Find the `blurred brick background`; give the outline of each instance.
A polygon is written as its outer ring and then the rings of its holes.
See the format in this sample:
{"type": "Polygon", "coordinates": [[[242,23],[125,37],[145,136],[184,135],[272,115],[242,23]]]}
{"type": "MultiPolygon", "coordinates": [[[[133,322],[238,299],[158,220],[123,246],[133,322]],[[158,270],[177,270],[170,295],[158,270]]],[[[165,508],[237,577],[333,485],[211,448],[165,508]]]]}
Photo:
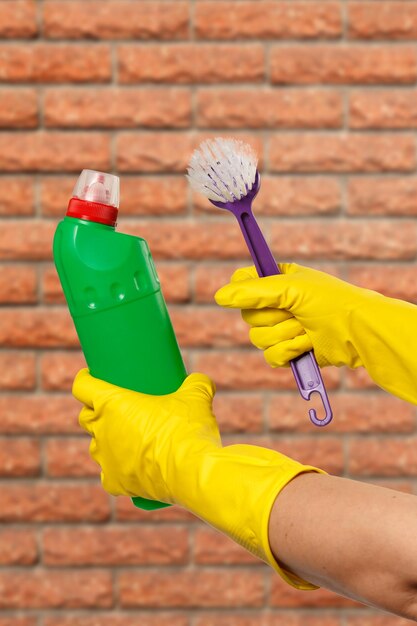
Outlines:
{"type": "Polygon", "coordinates": [[[72,0],[0,0],[0,167],[1,171],[0,310],[0,626],[397,626],[409,624],[325,591],[297,592],[238,547],[178,508],[151,514],[136,510],[127,498],[111,499],[100,488],[97,466],[88,458],[88,439],[76,425],[80,407],[70,394],[72,379],[84,362],[52,263],[51,239],[81,168],[96,168],[121,175],[122,204],[118,228],[147,238],[153,252],[177,333],[190,368],[211,374],[218,386],[216,413],[226,440],[260,443],[337,474],[413,493],[417,492],[416,409],[378,390],[363,371],[324,370],[336,415],[325,430],[315,430],[288,370],[273,371],[250,345],[239,313],[217,309],[212,296],[237,266],[248,264],[248,255],[234,219],[190,194],[183,174],[191,151],[206,136],[230,135],[250,141],[259,153],[264,181],[255,208],[278,260],[296,260],[393,296],[417,302],[417,180],[416,175],[417,79],[417,1],[374,1],[72,0]]]}

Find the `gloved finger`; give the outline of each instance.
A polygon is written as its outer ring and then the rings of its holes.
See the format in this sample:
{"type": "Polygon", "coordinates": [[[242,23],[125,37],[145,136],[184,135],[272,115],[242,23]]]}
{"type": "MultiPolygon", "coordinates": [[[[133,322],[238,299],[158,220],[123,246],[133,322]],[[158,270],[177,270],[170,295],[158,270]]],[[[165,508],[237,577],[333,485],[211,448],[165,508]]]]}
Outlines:
{"type": "Polygon", "coordinates": [[[263,309],[242,309],[241,313],[243,320],[251,326],[260,327],[273,326],[289,319],[295,319],[291,312],[281,309],[265,308],[263,309]]]}
{"type": "Polygon", "coordinates": [[[267,363],[273,367],[282,367],[288,364],[289,361],[312,349],[313,347],[310,339],[307,334],[302,334],[290,340],[282,342],[267,349],[264,353],[264,357],[267,363]]]}
{"type": "Polygon", "coordinates": [[[80,411],[78,420],[81,427],[94,437],[94,423],[97,418],[95,411],[87,406],[84,406],[80,411]]]}
{"type": "Polygon", "coordinates": [[[227,284],[217,291],[214,297],[217,303],[221,306],[229,308],[239,308],[243,309],[254,308],[263,308],[267,307],[288,309],[290,310],[298,291],[294,286],[294,278],[290,275],[286,275],[282,274],[281,276],[270,276],[262,278],[256,278],[244,280],[227,284]]]}
{"type": "Polygon", "coordinates": [[[205,399],[213,400],[216,390],[214,382],[206,375],[201,373],[191,373],[184,381],[176,393],[182,394],[183,393],[187,394],[192,393],[199,395],[205,399]]]}
{"type": "Polygon", "coordinates": [[[107,473],[105,474],[102,470],[100,475],[102,487],[105,491],[111,495],[116,496],[122,495],[126,495],[122,489],[118,486],[116,482],[110,478],[107,473]]]}
{"type": "Polygon", "coordinates": [[[89,453],[91,458],[99,465],[100,465],[100,463],[98,459],[98,448],[97,441],[94,436],[91,440],[89,447],[89,453]]]}
{"type": "Polygon", "coordinates": [[[305,333],[303,326],[294,318],[292,318],[271,327],[253,327],[250,331],[250,341],[258,348],[264,350],[276,344],[290,340],[305,333]]]}
{"type": "Polygon", "coordinates": [[[120,389],[120,388],[95,377],[91,376],[87,368],[82,368],[77,374],[73,382],[72,393],[75,398],[91,408],[94,408],[94,399],[97,395],[114,390],[120,389]]]}
{"type": "MultiPolygon", "coordinates": [[[[253,265],[242,268],[238,268],[231,277],[230,282],[237,282],[253,278],[258,278],[259,276],[255,266],[253,265]]],[[[285,274],[291,274],[300,271],[304,267],[294,263],[279,263],[278,266],[280,273],[285,274]]]]}

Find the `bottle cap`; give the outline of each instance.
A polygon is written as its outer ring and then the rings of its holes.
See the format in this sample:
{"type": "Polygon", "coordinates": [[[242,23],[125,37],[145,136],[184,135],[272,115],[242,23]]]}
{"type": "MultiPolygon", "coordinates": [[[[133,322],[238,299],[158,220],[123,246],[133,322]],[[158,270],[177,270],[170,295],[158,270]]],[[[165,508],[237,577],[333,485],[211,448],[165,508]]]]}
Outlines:
{"type": "Polygon", "coordinates": [[[106,224],[111,226],[115,226],[118,212],[119,200],[119,178],[111,174],[90,170],[83,170],[74,188],[73,195],[70,201],[66,215],[70,217],[74,217],[106,224]]]}

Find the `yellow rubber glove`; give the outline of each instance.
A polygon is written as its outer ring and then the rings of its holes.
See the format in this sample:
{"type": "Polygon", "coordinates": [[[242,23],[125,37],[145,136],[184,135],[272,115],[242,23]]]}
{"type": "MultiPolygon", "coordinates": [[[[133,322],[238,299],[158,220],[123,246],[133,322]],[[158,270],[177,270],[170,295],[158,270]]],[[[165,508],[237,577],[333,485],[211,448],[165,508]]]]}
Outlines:
{"type": "Polygon", "coordinates": [[[348,366],[352,368],[365,367],[372,378],[380,387],[405,400],[417,405],[417,307],[411,303],[387,297],[374,291],[358,287],[320,271],[294,264],[279,264],[282,275],[259,278],[254,267],[240,269],[234,273],[229,284],[221,288],[215,295],[216,302],[223,307],[240,308],[244,319],[251,325],[250,338],[253,344],[264,351],[266,361],[273,367],[289,367],[289,361],[307,351],[313,349],[319,366],[348,366]]]}
{"type": "Polygon", "coordinates": [[[182,506],[232,538],[252,553],[269,564],[291,585],[299,589],[314,589],[318,587],[281,568],[270,550],[268,538],[268,526],[271,509],[278,494],[295,476],[307,471],[326,472],[312,466],[304,465],[284,455],[269,449],[247,445],[222,446],[217,424],[212,411],[212,401],[215,390],[212,381],[203,374],[191,374],[176,393],[160,396],[151,396],[127,390],[107,383],[91,376],[87,369],[81,369],[74,380],[73,395],[84,404],[79,417],[80,423],[93,437],[89,452],[102,469],[101,477],[104,488],[113,495],[139,496],[182,506]]]}

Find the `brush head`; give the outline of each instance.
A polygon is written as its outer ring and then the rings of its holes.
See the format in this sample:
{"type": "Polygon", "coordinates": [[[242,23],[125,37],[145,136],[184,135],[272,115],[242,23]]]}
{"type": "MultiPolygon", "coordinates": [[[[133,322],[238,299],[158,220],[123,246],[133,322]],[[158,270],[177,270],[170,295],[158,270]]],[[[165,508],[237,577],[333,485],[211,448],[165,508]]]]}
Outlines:
{"type": "Polygon", "coordinates": [[[257,192],[259,185],[259,175],[257,171],[257,156],[250,145],[235,139],[217,138],[213,140],[206,140],[194,152],[191,157],[187,177],[193,190],[207,197],[213,204],[234,203],[246,197],[251,192],[257,192]]]}

